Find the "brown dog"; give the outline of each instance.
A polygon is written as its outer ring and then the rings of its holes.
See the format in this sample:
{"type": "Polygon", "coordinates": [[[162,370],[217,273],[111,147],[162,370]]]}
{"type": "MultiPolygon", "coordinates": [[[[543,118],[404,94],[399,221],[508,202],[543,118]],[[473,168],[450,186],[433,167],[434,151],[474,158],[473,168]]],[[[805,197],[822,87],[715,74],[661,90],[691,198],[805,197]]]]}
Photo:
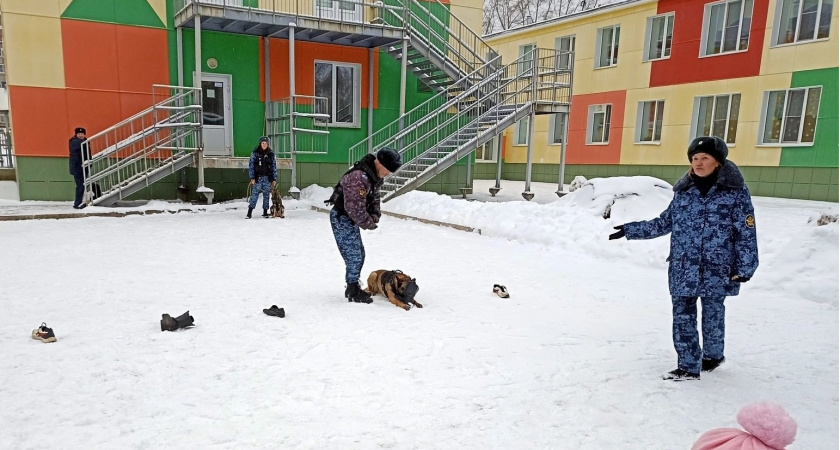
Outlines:
{"type": "Polygon", "coordinates": [[[279,191],[276,187],[271,190],[271,196],[272,204],[270,210],[270,214],[272,218],[284,218],[284,207],[281,198],[279,194],[279,191]]]}
{"type": "Polygon", "coordinates": [[[371,273],[368,278],[366,291],[372,295],[380,294],[386,297],[393,304],[408,311],[412,304],[420,309],[424,306],[414,300],[413,296],[417,291],[417,286],[414,279],[398,270],[396,271],[378,270],[371,273]]]}

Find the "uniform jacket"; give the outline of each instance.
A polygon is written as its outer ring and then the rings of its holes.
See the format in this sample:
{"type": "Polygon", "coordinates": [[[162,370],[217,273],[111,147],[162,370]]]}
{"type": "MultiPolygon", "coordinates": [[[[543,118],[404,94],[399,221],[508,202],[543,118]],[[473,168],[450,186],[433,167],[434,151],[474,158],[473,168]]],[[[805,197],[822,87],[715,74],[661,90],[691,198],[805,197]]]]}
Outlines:
{"type": "Polygon", "coordinates": [[[75,135],[69,140],[69,173],[72,175],[82,175],[82,165],[83,161],[82,150],[82,143],[86,140],[77,138],[75,135]]]}
{"type": "Polygon", "coordinates": [[[341,179],[331,200],[334,204],[334,208],[341,214],[346,214],[355,224],[364,229],[374,229],[381,216],[380,201],[380,190],[383,180],[377,176],[374,161],[376,156],[369,154],[356,163],[341,179]]]}
{"type": "Polygon", "coordinates": [[[669,264],[669,288],[672,296],[711,296],[716,295],[731,296],[738,295],[741,283],[732,281],[730,276],[752,277],[758,265],[758,256],[754,212],[750,195],[740,171],[734,163],[727,161],[719,170],[717,181],[704,198],[688,173],[674,185],[674,198],[666,210],[656,219],[625,224],[624,229],[627,239],[651,239],[671,233],[669,264]]]}
{"type": "Polygon", "coordinates": [[[249,179],[258,180],[258,178],[265,176],[269,178],[269,181],[273,182],[277,180],[277,175],[276,158],[269,146],[264,153],[261,148],[262,147],[256,146],[252,152],[249,162],[249,179]]]}

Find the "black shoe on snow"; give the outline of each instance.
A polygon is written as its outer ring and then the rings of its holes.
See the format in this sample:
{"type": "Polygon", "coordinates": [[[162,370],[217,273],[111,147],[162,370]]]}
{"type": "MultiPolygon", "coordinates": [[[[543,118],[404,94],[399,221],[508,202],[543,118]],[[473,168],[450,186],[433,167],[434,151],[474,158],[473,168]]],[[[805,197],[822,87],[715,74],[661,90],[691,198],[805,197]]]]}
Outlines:
{"type": "Polygon", "coordinates": [[[718,359],[703,359],[702,364],[701,371],[706,372],[710,372],[714,370],[720,366],[725,360],[725,358],[718,359]]]}
{"type": "Polygon", "coordinates": [[[161,331],[175,331],[180,328],[185,328],[189,327],[194,326],[194,318],[189,315],[189,310],[179,317],[173,318],[168,314],[162,314],[161,327],[161,331]]]}
{"type": "Polygon", "coordinates": [[[246,217],[246,219],[250,219],[252,216],[253,208],[250,208],[249,206],[248,211],[246,217]]]}
{"type": "Polygon", "coordinates": [[[31,336],[34,339],[39,340],[45,343],[50,343],[58,341],[52,329],[52,328],[47,327],[45,323],[42,322],[41,326],[40,326],[32,331],[31,336]]]}
{"type": "Polygon", "coordinates": [[[665,380],[681,381],[692,380],[700,380],[700,373],[691,373],[679,368],[672,371],[663,374],[662,379],[665,380]]]}
{"type": "Polygon", "coordinates": [[[264,209],[263,212],[262,217],[265,218],[269,218],[271,217],[267,209],[264,209]]]}
{"type": "Polygon", "coordinates": [[[285,317],[285,312],[283,308],[279,308],[275,305],[273,305],[269,308],[265,309],[263,309],[263,311],[266,315],[278,317],[282,318],[285,317]]]}
{"type": "Polygon", "coordinates": [[[345,291],[345,295],[349,302],[364,303],[368,304],[372,302],[372,298],[370,294],[362,289],[358,283],[354,283],[349,285],[345,291]]]}

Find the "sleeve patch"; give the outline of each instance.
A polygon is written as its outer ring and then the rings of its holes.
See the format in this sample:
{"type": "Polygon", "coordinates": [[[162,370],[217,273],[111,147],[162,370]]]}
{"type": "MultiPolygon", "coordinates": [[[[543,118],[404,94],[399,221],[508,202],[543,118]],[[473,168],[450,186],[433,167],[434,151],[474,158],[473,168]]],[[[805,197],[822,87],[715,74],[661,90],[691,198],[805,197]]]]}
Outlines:
{"type": "Polygon", "coordinates": [[[750,214],[751,215],[747,215],[745,219],[746,226],[750,228],[754,228],[755,226],[755,221],[754,216],[750,214]]]}
{"type": "Polygon", "coordinates": [[[365,197],[367,194],[366,190],[364,188],[360,188],[358,191],[359,198],[360,197],[365,197]]]}

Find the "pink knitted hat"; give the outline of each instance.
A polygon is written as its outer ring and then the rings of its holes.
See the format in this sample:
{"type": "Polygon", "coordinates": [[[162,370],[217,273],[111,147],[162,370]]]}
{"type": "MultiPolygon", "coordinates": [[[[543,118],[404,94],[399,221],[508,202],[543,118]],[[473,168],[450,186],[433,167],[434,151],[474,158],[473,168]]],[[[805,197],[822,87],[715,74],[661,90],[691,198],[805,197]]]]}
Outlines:
{"type": "Polygon", "coordinates": [[[724,428],[712,430],[705,433],[694,443],[690,450],[783,450],[795,440],[797,425],[781,406],[769,402],[750,404],[742,409],[737,416],[737,422],[748,431],[731,428],[724,428]]]}

